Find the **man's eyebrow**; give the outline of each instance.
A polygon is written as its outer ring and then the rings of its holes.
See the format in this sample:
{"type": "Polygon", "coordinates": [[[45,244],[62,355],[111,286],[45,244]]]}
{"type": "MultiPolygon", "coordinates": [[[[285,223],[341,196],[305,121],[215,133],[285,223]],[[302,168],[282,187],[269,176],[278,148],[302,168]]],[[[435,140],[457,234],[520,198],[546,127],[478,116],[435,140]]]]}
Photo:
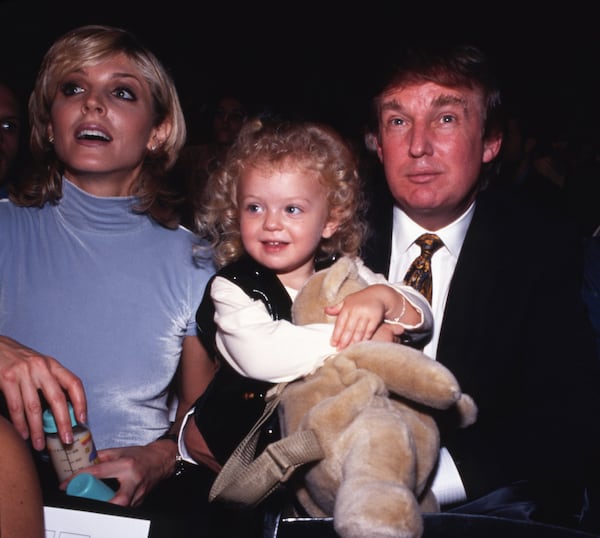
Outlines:
{"type": "Polygon", "coordinates": [[[466,111],[467,107],[467,101],[463,97],[452,94],[443,94],[436,97],[432,100],[432,105],[438,107],[449,105],[461,105],[466,111]]]}
{"type": "Polygon", "coordinates": [[[394,99],[382,102],[381,107],[382,110],[387,110],[398,111],[403,109],[402,104],[395,99],[394,99]]]}
{"type": "MultiPolygon", "coordinates": [[[[434,98],[431,103],[433,107],[441,107],[449,105],[459,105],[466,110],[468,103],[463,97],[452,94],[442,94],[434,98]]],[[[396,98],[382,102],[381,107],[382,110],[386,110],[399,111],[403,109],[402,105],[396,98]]]]}

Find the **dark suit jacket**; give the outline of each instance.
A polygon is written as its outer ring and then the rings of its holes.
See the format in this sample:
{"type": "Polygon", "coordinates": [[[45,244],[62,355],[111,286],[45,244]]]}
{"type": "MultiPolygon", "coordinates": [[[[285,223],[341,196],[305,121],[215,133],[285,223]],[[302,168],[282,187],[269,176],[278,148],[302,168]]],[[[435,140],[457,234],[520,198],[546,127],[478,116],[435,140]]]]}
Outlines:
{"type": "MultiPolygon", "coordinates": [[[[520,480],[529,480],[541,485],[541,493],[562,501],[562,487],[569,487],[589,478],[587,451],[600,458],[596,442],[600,420],[596,394],[600,393],[600,378],[591,330],[581,297],[581,241],[565,224],[528,209],[499,193],[483,192],[480,196],[451,282],[436,357],[455,374],[463,390],[473,397],[479,408],[478,423],[466,429],[444,428],[445,416],[440,419],[443,440],[456,462],[470,499],[520,480]]],[[[373,234],[363,252],[366,264],[376,271],[388,275],[393,202],[384,188],[372,203],[371,220],[373,234]]]]}

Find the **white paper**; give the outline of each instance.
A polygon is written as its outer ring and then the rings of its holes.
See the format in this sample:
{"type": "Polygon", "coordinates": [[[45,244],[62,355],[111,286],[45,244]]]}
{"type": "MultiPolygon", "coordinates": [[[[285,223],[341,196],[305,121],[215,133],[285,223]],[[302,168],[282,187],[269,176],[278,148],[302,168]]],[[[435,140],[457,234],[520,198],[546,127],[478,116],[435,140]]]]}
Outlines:
{"type": "Polygon", "coordinates": [[[138,538],[149,538],[150,520],[104,514],[93,512],[44,506],[45,526],[45,538],[113,538],[117,537],[138,538]]]}

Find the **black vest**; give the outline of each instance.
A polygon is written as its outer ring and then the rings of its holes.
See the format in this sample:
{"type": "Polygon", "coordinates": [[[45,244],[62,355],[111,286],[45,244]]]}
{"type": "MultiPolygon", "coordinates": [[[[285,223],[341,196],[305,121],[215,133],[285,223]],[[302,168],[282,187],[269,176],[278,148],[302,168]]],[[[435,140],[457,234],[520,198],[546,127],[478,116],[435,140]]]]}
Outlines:
{"type": "MultiPolygon", "coordinates": [[[[210,289],[215,276],[224,277],[236,284],[253,299],[262,301],[274,320],[282,319],[291,320],[291,298],[275,274],[246,256],[219,270],[208,283],[200,306],[196,314],[198,334],[206,350],[218,360],[220,367],[211,383],[202,396],[195,403],[194,419],[208,446],[219,463],[224,464],[231,454],[262,414],[265,404],[264,398],[272,383],[251,379],[238,374],[218,353],[215,342],[216,326],[214,322],[214,305],[210,296],[210,289]]],[[[277,416],[275,413],[272,419],[264,429],[258,452],[267,444],[280,438],[277,416]]]]}

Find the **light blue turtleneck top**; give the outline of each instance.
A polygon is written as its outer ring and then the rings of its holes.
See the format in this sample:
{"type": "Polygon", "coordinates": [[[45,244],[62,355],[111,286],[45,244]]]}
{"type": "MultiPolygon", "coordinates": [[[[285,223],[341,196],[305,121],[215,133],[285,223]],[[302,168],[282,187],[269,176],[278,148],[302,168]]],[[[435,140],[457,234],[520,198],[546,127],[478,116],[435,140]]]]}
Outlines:
{"type": "Polygon", "coordinates": [[[207,282],[214,270],[211,262],[195,262],[191,247],[198,239],[187,229],[170,230],[130,210],[136,199],[129,197],[98,197],[90,195],[63,179],[63,196],[58,205],[47,204],[41,208],[21,208],[6,200],[0,200],[0,332],[39,352],[53,357],[82,379],[88,400],[88,422],[98,448],[143,445],[157,438],[169,426],[168,386],[175,373],[181,353],[183,336],[195,334],[195,314],[207,282]]]}

